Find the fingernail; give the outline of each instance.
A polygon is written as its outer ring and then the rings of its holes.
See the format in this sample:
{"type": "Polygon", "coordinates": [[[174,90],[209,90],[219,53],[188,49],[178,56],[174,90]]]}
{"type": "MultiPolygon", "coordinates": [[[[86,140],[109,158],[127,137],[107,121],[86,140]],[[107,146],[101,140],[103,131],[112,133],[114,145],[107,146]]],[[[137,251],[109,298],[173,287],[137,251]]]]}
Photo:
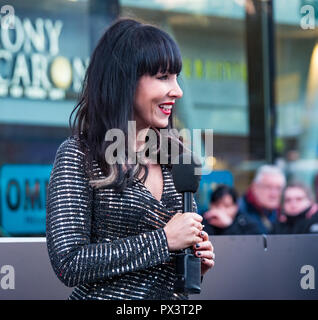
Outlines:
{"type": "Polygon", "coordinates": [[[201,252],[197,252],[197,255],[200,256],[201,254],[201,252]]]}
{"type": "Polygon", "coordinates": [[[202,230],[201,233],[202,237],[204,234],[204,232],[202,230]]]}
{"type": "Polygon", "coordinates": [[[202,258],[202,262],[206,261],[205,260],[205,258],[202,258]]]}
{"type": "Polygon", "coordinates": [[[196,248],[199,248],[200,246],[201,245],[197,243],[196,246],[196,248]]]}

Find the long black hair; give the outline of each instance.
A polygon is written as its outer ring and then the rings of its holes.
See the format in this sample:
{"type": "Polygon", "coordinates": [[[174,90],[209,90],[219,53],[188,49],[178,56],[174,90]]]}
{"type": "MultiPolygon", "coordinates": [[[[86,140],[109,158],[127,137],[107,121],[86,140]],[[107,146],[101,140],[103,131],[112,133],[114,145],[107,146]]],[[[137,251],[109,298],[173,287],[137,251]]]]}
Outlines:
{"type": "MultiPolygon", "coordinates": [[[[122,190],[132,183],[134,177],[138,177],[143,167],[144,171],[143,180],[147,178],[148,170],[146,166],[141,164],[131,164],[127,162],[124,166],[120,164],[108,165],[105,156],[106,148],[112,143],[104,140],[107,130],[116,128],[122,130],[125,136],[125,155],[127,160],[128,121],[134,121],[134,100],[137,84],[140,77],[146,74],[153,76],[160,72],[174,74],[180,74],[182,67],[182,59],[178,46],[166,32],[154,26],[138,22],[132,19],[121,19],[114,22],[106,31],[98,43],[92,55],[85,75],[82,92],[78,103],[71,114],[69,120],[73,135],[79,136],[88,152],[88,161],[92,167],[93,159],[97,162],[106,178],[96,183],[96,177],[90,176],[92,181],[95,181],[95,186],[107,186],[122,190]],[[71,116],[76,112],[73,122],[71,116]]],[[[172,117],[171,113],[167,129],[173,128],[172,117]]]]}

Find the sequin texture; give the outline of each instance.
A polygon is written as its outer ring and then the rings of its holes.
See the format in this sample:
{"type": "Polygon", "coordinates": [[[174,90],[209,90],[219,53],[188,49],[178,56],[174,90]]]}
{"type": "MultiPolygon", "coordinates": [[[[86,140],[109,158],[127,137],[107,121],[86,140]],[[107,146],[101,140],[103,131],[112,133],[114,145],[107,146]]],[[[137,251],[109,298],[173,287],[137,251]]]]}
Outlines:
{"type": "MultiPolygon", "coordinates": [[[[137,178],[133,186],[126,188],[122,194],[110,188],[93,189],[89,184],[89,180],[85,167],[85,157],[77,137],[70,137],[58,147],[48,187],[47,202],[46,233],[48,252],[53,269],[57,276],[66,286],[75,287],[68,299],[150,299],[154,300],[167,299],[189,299],[186,295],[174,293],[175,273],[175,263],[174,254],[169,252],[166,237],[163,228],[175,213],[182,212],[182,195],[176,192],[170,171],[166,166],[162,166],[164,185],[162,197],[160,201],[154,198],[147,188],[137,178]]],[[[98,165],[94,162],[94,172],[97,176],[104,177],[98,165]]]]}

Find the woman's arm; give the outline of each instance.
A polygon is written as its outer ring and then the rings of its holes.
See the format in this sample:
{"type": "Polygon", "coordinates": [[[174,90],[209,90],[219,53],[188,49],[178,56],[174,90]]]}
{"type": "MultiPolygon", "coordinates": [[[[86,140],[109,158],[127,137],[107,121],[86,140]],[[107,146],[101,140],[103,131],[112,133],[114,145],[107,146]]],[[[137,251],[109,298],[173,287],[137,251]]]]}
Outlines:
{"type": "Polygon", "coordinates": [[[166,236],[163,228],[150,232],[146,232],[139,235],[125,238],[106,243],[90,243],[91,236],[92,202],[92,189],[89,185],[88,177],[85,173],[84,162],[85,158],[79,147],[79,142],[71,137],[61,145],[57,152],[48,187],[46,232],[48,252],[54,270],[60,280],[66,285],[71,287],[82,284],[95,282],[125,273],[147,268],[169,261],[169,251],[166,236]]]}

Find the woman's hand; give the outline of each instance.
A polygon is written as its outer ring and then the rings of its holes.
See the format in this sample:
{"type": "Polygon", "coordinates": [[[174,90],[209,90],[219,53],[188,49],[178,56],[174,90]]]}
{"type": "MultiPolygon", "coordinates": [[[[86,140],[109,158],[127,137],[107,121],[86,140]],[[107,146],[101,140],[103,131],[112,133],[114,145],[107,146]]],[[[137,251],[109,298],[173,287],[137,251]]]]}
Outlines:
{"type": "Polygon", "coordinates": [[[204,218],[196,213],[192,212],[187,212],[185,213],[178,213],[174,215],[164,228],[166,234],[168,245],[169,251],[175,251],[183,249],[190,247],[195,244],[203,241],[202,237],[200,233],[204,226],[201,223],[204,218]]]}
{"type": "Polygon", "coordinates": [[[202,241],[201,242],[194,245],[193,246],[194,252],[197,257],[201,258],[201,275],[204,275],[208,270],[214,266],[215,262],[215,258],[214,249],[212,244],[209,240],[208,234],[206,232],[202,231],[201,233],[201,237],[202,241]]]}

